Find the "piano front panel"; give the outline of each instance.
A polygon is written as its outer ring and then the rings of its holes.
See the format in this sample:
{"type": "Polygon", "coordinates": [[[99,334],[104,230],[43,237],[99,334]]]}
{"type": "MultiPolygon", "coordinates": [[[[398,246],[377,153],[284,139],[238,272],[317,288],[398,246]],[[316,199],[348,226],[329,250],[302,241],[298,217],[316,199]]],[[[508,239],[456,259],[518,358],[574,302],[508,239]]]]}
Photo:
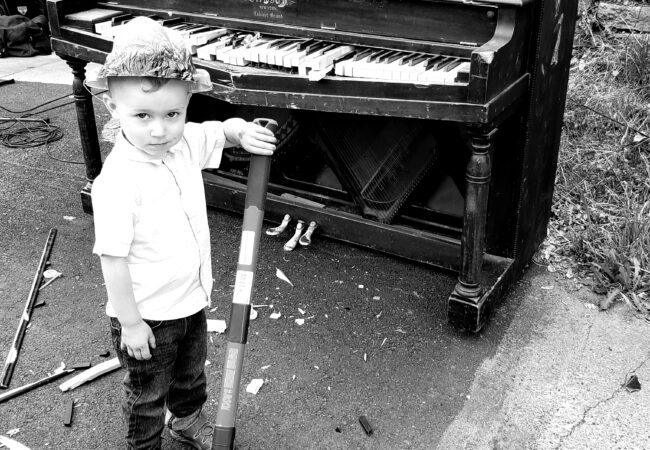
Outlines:
{"type": "Polygon", "coordinates": [[[395,47],[415,41],[478,46],[493,37],[497,19],[497,8],[489,5],[467,5],[456,3],[421,0],[361,0],[343,1],[321,0],[222,0],[218,1],[178,0],[127,0],[116,2],[98,3],[98,7],[129,9],[145,9],[171,15],[185,14],[197,20],[223,20],[225,25],[234,28],[264,32],[270,29],[281,30],[287,35],[302,35],[309,37],[337,36],[350,42],[360,39],[382,38],[387,42],[394,42],[395,47]],[[319,36],[319,32],[327,34],[319,36]]]}

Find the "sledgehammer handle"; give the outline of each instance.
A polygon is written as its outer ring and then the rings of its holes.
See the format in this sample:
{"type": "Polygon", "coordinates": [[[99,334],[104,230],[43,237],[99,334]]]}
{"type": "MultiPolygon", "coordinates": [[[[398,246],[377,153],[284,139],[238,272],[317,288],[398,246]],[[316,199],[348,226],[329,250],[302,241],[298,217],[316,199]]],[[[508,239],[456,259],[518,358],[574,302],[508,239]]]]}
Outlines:
{"type": "MultiPolygon", "coordinates": [[[[267,191],[270,169],[271,157],[252,154],[250,160],[242,232],[232,306],[229,322],[220,396],[211,449],[234,449],[235,424],[244,353],[246,344],[251,306],[251,300],[264,214],[264,207],[267,191]]],[[[256,119],[255,122],[275,132],[278,123],[270,119],[256,119]]]]}

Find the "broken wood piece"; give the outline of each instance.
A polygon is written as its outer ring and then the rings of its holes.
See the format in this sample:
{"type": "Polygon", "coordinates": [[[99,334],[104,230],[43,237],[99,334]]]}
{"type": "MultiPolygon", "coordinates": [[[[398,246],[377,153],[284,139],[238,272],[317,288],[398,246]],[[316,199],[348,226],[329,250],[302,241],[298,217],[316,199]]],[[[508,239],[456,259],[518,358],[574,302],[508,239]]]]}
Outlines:
{"type": "Polygon", "coordinates": [[[8,353],[4,367],[0,378],[0,388],[8,388],[14,371],[17,360],[27,327],[30,323],[31,317],[38,294],[38,288],[41,283],[42,276],[52,249],[57,230],[53,227],[49,232],[47,240],[36,271],[22,316],[11,347],[8,353]]]}
{"type": "Polygon", "coordinates": [[[17,396],[55,380],[64,376],[74,371],[74,369],[67,369],[63,366],[52,374],[46,377],[39,380],[8,391],[0,395],[0,403],[1,403],[17,396]]]}
{"type": "Polygon", "coordinates": [[[64,426],[70,427],[72,423],[73,412],[74,408],[74,399],[70,398],[65,401],[64,406],[65,404],[64,417],[64,426]]]}
{"type": "Polygon", "coordinates": [[[70,368],[79,370],[83,369],[87,369],[91,368],[92,364],[89,360],[87,361],[76,361],[70,364],[69,366],[70,368]]]}
{"type": "Polygon", "coordinates": [[[371,425],[365,415],[363,415],[359,417],[359,421],[366,434],[369,436],[373,434],[373,429],[371,425]]]}
{"type": "Polygon", "coordinates": [[[90,381],[100,376],[111,372],[120,368],[120,363],[117,357],[113,359],[103,362],[79,374],[63,383],[59,386],[60,390],[64,392],[75,388],[88,381],[90,381]]]}

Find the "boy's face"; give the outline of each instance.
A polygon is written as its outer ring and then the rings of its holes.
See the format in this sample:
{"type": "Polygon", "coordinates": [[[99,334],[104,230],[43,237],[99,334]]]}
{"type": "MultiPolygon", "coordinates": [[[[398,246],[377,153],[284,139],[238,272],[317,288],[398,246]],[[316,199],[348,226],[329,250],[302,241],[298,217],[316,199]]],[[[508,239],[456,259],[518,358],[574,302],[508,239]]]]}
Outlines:
{"type": "Polygon", "coordinates": [[[168,150],[182,138],[186,117],[187,108],[191,95],[188,91],[186,83],[178,80],[172,80],[154,90],[148,90],[152,87],[146,79],[126,77],[110,83],[110,94],[104,97],[105,104],[114,117],[118,118],[124,135],[132,145],[149,155],[158,158],[162,158],[168,150]]]}

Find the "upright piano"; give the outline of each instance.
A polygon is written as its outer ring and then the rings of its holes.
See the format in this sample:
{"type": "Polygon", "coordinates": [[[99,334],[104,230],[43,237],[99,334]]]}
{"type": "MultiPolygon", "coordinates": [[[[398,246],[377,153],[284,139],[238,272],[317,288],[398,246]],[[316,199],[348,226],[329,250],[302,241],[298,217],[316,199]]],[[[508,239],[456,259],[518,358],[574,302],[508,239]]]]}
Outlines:
{"type": "MultiPolygon", "coordinates": [[[[285,214],[317,224],[320,235],[373,249],[457,274],[458,280],[447,304],[448,321],[458,328],[475,332],[483,327],[491,310],[525,268],[545,236],[550,213],[578,0],[123,0],[104,2],[72,0],[47,0],[53,50],[68,63],[74,73],[73,90],[88,181],[81,191],[83,209],[91,214],[92,181],[101,171],[102,163],[91,95],[84,85],[87,62],[102,63],[110,50],[115,30],[135,16],[149,16],[186,34],[194,52],[196,66],[210,72],[213,91],[193,97],[189,111],[190,120],[222,119],[230,116],[275,118],[280,124],[278,149],[274,155],[265,218],[279,223],[285,214]]],[[[242,212],[247,170],[246,154],[234,148],[225,154],[221,168],[203,174],[208,205],[242,212]]]]}

